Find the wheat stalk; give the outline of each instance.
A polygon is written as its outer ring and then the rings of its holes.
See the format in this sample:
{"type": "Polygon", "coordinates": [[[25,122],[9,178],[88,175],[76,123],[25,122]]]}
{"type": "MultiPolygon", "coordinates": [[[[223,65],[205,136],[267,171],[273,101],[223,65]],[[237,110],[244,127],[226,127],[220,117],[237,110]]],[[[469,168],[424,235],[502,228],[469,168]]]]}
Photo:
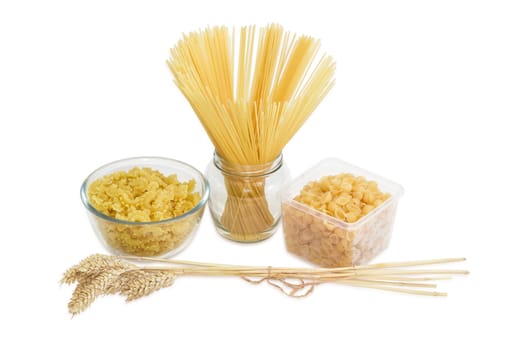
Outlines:
{"type": "Polygon", "coordinates": [[[332,268],[294,268],[228,265],[178,260],[170,260],[154,258],[120,257],[95,254],[85,259],[65,272],[61,282],[67,284],[77,283],[68,306],[69,311],[73,316],[87,309],[99,296],[117,294],[125,297],[128,302],[148,295],[160,289],[171,286],[178,276],[228,276],[239,277],[253,284],[265,282],[291,297],[304,297],[312,293],[316,286],[325,283],[333,283],[412,294],[435,296],[444,296],[448,294],[427,289],[437,288],[435,283],[419,283],[445,279],[449,279],[454,275],[465,275],[469,272],[465,270],[437,269],[418,269],[413,267],[459,262],[464,261],[464,258],[439,259],[375,264],[363,266],[332,268]],[[155,266],[149,264],[141,266],[129,262],[124,259],[150,263],[163,263],[155,266]]]}

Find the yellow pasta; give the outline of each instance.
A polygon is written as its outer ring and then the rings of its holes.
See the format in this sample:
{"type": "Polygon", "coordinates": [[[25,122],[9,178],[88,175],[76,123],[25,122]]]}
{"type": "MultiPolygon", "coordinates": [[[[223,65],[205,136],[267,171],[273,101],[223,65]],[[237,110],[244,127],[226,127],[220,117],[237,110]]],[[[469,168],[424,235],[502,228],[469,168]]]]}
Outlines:
{"type": "Polygon", "coordinates": [[[94,217],[95,222],[106,243],[116,252],[140,256],[157,256],[165,254],[181,246],[187,239],[193,231],[202,214],[204,207],[192,214],[179,220],[171,221],[168,220],[177,217],[193,209],[201,201],[201,194],[195,190],[195,180],[184,182],[179,182],[176,175],[165,176],[157,170],[136,167],[126,172],[120,171],[105,176],[92,182],[88,189],[89,203],[99,212],[116,219],[130,222],[130,224],[110,221],[99,217],[94,217]],[[151,224],[168,219],[165,223],[151,224]]]}
{"type": "Polygon", "coordinates": [[[136,167],[126,172],[121,171],[110,174],[96,180],[89,185],[88,194],[90,204],[101,213],[117,219],[134,222],[149,222],[166,220],[183,214],[197,205],[201,198],[200,194],[194,191],[195,187],[195,179],[187,182],[179,182],[176,175],[165,176],[158,171],[150,168],[140,168],[136,167]]]}
{"type": "MultiPolygon", "coordinates": [[[[388,244],[390,231],[392,226],[395,212],[395,204],[391,200],[375,218],[362,225],[350,226],[346,224],[336,225],[327,221],[325,217],[309,213],[295,205],[288,203],[283,204],[283,226],[287,248],[291,252],[303,257],[316,264],[326,267],[348,266],[367,262],[388,244]]],[[[356,177],[351,174],[345,173],[323,177],[317,181],[313,181],[304,186],[294,200],[320,212],[347,223],[355,223],[379,206],[383,204],[390,198],[390,194],[381,192],[375,181],[368,181],[363,177],[356,177]]]]}
{"type": "MultiPolygon", "coordinates": [[[[278,157],[284,147],[312,113],[334,84],[333,76],[335,65],[331,57],[323,56],[317,59],[320,42],[308,36],[297,36],[285,31],[280,25],[272,24],[258,30],[253,26],[241,28],[237,43],[234,33],[225,27],[215,27],[187,34],[172,50],[168,65],[173,74],[175,83],[188,100],[220,156],[233,165],[258,165],[270,163],[278,157]]],[[[225,175],[225,182],[228,196],[221,219],[221,225],[231,232],[231,238],[241,241],[254,241],[264,238],[264,233],[279,220],[270,213],[265,195],[265,179],[241,180],[225,175]]]]}
{"type": "Polygon", "coordinates": [[[356,177],[351,174],[340,174],[322,177],[319,181],[313,181],[308,184],[302,189],[300,194],[293,199],[296,201],[302,203],[333,217],[344,221],[350,223],[356,222],[390,197],[389,193],[383,193],[379,190],[375,181],[368,181],[363,177],[356,177]]]}

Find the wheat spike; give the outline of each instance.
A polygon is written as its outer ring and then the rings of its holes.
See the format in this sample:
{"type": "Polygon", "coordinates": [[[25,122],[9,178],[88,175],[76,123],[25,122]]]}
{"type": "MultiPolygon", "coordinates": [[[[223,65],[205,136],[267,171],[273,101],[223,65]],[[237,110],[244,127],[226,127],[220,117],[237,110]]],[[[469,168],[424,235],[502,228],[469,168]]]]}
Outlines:
{"type": "Polygon", "coordinates": [[[75,315],[87,309],[94,301],[97,297],[106,294],[112,283],[119,274],[119,270],[109,269],[100,273],[91,278],[81,280],[78,284],[68,305],[69,312],[73,315],[75,315]]]}
{"type": "Polygon", "coordinates": [[[134,267],[134,265],[125,261],[112,256],[110,256],[99,254],[94,254],[84,259],[79,263],[67,270],[63,275],[61,282],[63,284],[71,284],[76,282],[80,282],[108,269],[130,269],[134,267]]]}
{"type": "Polygon", "coordinates": [[[120,294],[126,297],[126,301],[128,302],[150,294],[163,288],[171,286],[178,275],[172,271],[133,271],[134,273],[137,272],[141,273],[136,275],[132,278],[127,278],[125,283],[120,287],[120,294]]]}

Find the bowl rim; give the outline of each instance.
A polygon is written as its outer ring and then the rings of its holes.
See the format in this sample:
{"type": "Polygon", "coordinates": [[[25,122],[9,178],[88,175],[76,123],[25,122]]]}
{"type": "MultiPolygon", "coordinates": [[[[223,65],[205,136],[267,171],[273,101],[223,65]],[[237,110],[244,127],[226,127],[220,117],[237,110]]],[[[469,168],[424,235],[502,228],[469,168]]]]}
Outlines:
{"type": "Polygon", "coordinates": [[[341,228],[347,230],[356,230],[373,220],[381,213],[392,205],[396,206],[404,193],[404,188],[399,184],[363,168],[359,167],[337,158],[331,157],[322,159],[290,182],[286,188],[281,191],[280,195],[282,204],[292,206],[310,215],[317,217],[341,228]],[[389,193],[390,197],[371,211],[354,222],[347,222],[343,220],[327,214],[294,199],[299,194],[306,184],[312,181],[317,181],[324,176],[339,174],[340,173],[349,173],[355,176],[364,176],[368,181],[372,180],[377,182],[379,186],[385,193],[389,193]]]}
{"type": "Polygon", "coordinates": [[[189,164],[172,158],[153,156],[140,156],[138,157],[131,157],[121,159],[107,163],[97,168],[90,173],[83,182],[80,189],[80,195],[82,203],[89,212],[103,219],[116,224],[135,226],[141,226],[165,224],[172,223],[186,218],[192,215],[202,209],[208,201],[210,193],[210,188],[209,183],[205,176],[197,169],[189,164]],[[181,215],[168,219],[157,221],[138,222],[119,219],[109,216],[99,211],[90,204],[87,193],[88,181],[95,173],[108,167],[113,166],[119,163],[130,161],[146,161],[144,160],[155,161],[155,160],[172,162],[176,164],[190,169],[197,173],[203,185],[203,189],[201,199],[197,205],[187,212],[181,215]]]}

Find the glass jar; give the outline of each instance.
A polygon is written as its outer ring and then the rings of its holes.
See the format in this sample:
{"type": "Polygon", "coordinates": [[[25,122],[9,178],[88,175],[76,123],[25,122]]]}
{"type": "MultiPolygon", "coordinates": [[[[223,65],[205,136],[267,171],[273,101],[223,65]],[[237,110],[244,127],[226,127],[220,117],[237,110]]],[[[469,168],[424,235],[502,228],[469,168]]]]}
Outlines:
{"type": "Polygon", "coordinates": [[[255,165],[242,165],[230,163],[215,152],[213,159],[207,167],[206,176],[210,185],[210,191],[209,206],[215,226],[219,234],[229,239],[240,242],[255,242],[263,240],[271,236],[277,229],[281,214],[280,191],[291,179],[289,170],[283,163],[282,153],[271,162],[255,165]]]}

